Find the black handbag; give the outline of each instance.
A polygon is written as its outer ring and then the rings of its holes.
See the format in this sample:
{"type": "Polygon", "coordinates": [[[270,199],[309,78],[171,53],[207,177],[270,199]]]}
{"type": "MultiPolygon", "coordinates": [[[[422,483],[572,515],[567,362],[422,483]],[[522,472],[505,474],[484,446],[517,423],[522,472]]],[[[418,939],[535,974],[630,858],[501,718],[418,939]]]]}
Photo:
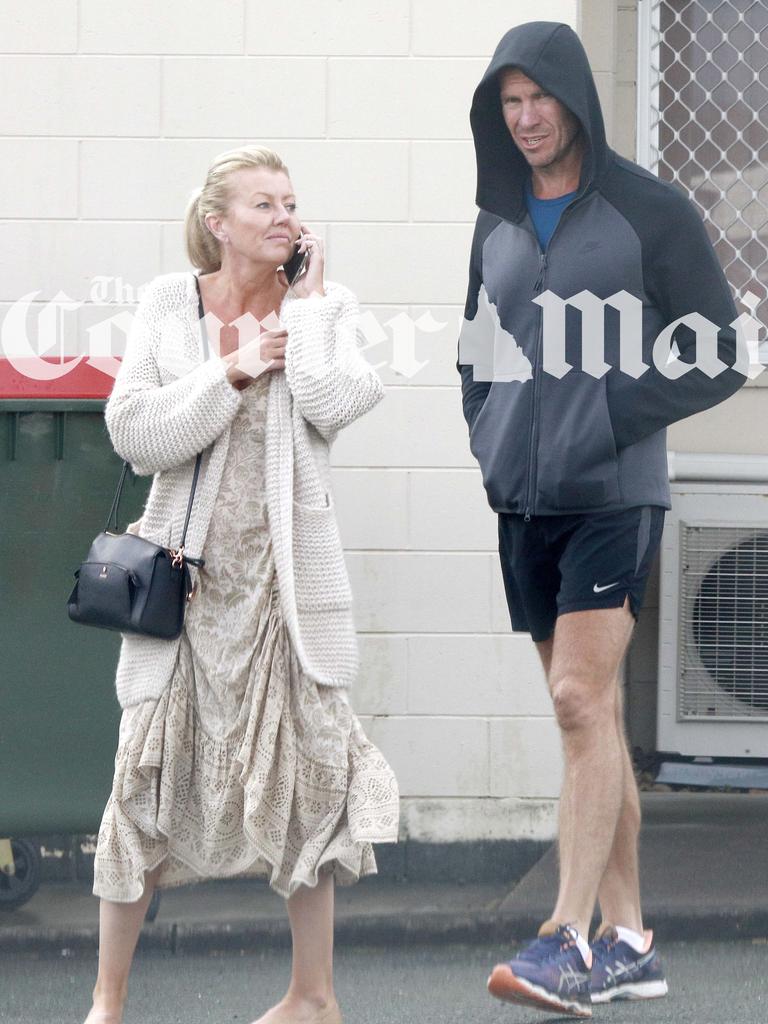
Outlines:
{"type": "MultiPolygon", "coordinates": [[[[110,532],[109,527],[112,517],[117,530],[119,503],[129,463],[125,460],[105,528],[94,540],[85,560],[74,573],[76,581],[68,599],[68,617],[77,623],[172,640],[181,633],[186,605],[193,593],[188,563],[201,568],[205,563],[204,558],[194,558],[185,553],[184,547],[202,456],[200,452],[196,459],[187,510],[180,543],[177,549],[164,547],[134,534],[110,532]]],[[[198,283],[199,312],[206,357],[208,353],[208,344],[203,317],[203,306],[198,283]]]]}

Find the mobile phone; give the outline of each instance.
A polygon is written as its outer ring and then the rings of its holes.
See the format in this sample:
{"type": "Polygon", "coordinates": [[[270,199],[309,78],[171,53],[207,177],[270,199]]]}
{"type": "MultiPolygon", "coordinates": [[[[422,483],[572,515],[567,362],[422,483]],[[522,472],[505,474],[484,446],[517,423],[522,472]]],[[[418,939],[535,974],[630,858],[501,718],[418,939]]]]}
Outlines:
{"type": "Polygon", "coordinates": [[[302,241],[303,235],[296,241],[297,250],[283,265],[283,270],[285,273],[290,286],[305,272],[309,259],[309,251],[301,253],[298,249],[298,244],[302,241]]]}

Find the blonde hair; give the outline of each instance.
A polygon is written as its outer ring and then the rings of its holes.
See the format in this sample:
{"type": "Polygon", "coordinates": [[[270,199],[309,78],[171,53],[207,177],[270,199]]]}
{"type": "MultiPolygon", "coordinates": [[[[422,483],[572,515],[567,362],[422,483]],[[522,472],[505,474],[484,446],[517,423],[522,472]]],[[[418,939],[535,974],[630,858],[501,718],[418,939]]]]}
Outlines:
{"type": "Polygon", "coordinates": [[[227,211],[231,196],[229,177],[234,171],[250,168],[264,168],[288,174],[288,169],[276,152],[264,146],[249,145],[221,153],[215,158],[208,171],[204,185],[193,192],[188,204],[185,216],[185,238],[187,253],[191,263],[203,273],[210,273],[221,268],[220,243],[205,223],[205,217],[209,214],[224,216],[227,211]]]}

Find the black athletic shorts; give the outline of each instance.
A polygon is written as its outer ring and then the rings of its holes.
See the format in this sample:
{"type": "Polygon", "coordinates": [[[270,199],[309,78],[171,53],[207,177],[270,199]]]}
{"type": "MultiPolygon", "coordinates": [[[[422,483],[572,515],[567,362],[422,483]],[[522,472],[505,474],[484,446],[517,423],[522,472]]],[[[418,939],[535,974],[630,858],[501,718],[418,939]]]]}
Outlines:
{"type": "Polygon", "coordinates": [[[526,523],[522,514],[498,513],[499,552],[507,601],[513,631],[530,632],[534,641],[544,641],[553,633],[557,615],[578,610],[621,607],[628,595],[631,613],[637,619],[643,601],[648,575],[661,540],[666,509],[660,506],[638,506],[614,512],[534,516],[526,523]]]}

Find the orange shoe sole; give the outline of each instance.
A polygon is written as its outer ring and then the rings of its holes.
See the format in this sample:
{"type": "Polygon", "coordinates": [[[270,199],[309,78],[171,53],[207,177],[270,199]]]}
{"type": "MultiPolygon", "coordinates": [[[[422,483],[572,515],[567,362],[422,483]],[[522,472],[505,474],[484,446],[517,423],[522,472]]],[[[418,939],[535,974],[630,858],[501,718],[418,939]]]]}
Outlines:
{"type": "Polygon", "coordinates": [[[575,1002],[561,1000],[515,975],[507,963],[495,966],[488,979],[487,988],[492,995],[502,1000],[544,1010],[554,1010],[560,1013],[581,1018],[592,1018],[592,1009],[575,1002]]]}

